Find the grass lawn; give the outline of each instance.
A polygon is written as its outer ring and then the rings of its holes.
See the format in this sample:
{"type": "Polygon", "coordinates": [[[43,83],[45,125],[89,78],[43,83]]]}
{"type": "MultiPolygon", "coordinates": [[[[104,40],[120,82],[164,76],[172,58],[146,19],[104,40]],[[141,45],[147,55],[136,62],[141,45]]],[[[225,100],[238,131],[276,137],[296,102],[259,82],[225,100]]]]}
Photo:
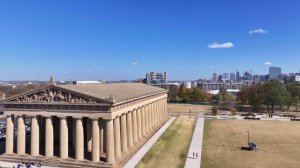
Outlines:
{"type": "Polygon", "coordinates": [[[137,166],[139,168],[180,168],[184,167],[185,162],[188,151],[193,134],[194,129],[196,122],[196,118],[178,117],[172,124],[153,146],[150,150],[144,157],[137,166]]]}
{"type": "Polygon", "coordinates": [[[208,109],[211,109],[211,106],[205,105],[201,105],[187,104],[183,104],[169,103],[168,106],[168,111],[172,113],[173,112],[184,112],[188,113],[190,109],[191,111],[192,112],[206,112],[211,111],[208,109]]]}
{"type": "Polygon", "coordinates": [[[204,138],[202,156],[202,163],[201,167],[206,168],[216,168],[220,167],[225,168],[281,168],[285,167],[292,168],[300,168],[300,132],[299,134],[300,126],[300,122],[268,121],[252,121],[230,120],[206,120],[205,123],[204,138]],[[240,147],[247,146],[247,130],[251,131],[250,137],[252,141],[256,143],[259,149],[255,151],[244,151],[240,150],[240,147]]]}

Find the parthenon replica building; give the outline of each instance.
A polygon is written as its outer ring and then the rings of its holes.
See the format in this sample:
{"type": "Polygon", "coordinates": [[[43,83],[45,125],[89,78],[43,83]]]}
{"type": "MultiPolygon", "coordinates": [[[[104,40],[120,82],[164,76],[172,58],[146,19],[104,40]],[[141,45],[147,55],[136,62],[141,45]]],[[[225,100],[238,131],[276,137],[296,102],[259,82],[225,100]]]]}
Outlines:
{"type": "Polygon", "coordinates": [[[165,123],[168,118],[167,109],[167,90],[160,88],[137,83],[117,83],[115,84],[66,85],[58,85],[50,84],[35,90],[18,95],[2,100],[0,103],[4,108],[4,114],[7,124],[6,133],[5,152],[0,158],[0,160],[7,160],[15,158],[39,158],[43,160],[44,164],[50,166],[67,167],[72,164],[75,166],[80,164],[91,165],[90,167],[117,167],[127,160],[165,123]]]}

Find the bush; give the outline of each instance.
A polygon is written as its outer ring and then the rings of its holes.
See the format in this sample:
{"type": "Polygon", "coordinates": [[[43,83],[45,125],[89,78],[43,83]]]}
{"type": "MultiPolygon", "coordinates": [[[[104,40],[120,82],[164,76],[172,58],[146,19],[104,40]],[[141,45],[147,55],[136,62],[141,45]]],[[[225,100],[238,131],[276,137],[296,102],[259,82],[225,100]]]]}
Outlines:
{"type": "Polygon", "coordinates": [[[214,108],[213,106],[211,110],[212,114],[213,115],[217,115],[218,113],[218,108],[214,106],[214,108]]]}
{"type": "Polygon", "coordinates": [[[231,108],[230,111],[233,116],[237,114],[237,110],[235,108],[231,108]]]}

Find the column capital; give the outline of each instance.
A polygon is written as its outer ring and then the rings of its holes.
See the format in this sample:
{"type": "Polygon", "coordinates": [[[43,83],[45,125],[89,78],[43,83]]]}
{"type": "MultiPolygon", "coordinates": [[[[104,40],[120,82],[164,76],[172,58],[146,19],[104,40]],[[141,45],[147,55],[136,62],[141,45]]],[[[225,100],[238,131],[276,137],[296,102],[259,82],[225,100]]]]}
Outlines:
{"type": "Polygon", "coordinates": [[[8,118],[9,117],[13,117],[12,114],[7,114],[2,116],[8,118]]]}
{"type": "Polygon", "coordinates": [[[43,115],[44,118],[53,118],[53,116],[49,115],[43,115]]]}
{"type": "Polygon", "coordinates": [[[20,114],[13,114],[17,117],[24,117],[26,115],[20,114]]]}
{"type": "Polygon", "coordinates": [[[56,116],[61,119],[66,119],[67,117],[68,116],[58,115],[56,116]]]}
{"type": "Polygon", "coordinates": [[[83,117],[76,116],[72,116],[72,118],[77,120],[78,119],[83,119],[83,117]]]}
{"type": "Polygon", "coordinates": [[[97,117],[89,117],[89,119],[93,120],[91,121],[99,120],[101,118],[97,117]]]}

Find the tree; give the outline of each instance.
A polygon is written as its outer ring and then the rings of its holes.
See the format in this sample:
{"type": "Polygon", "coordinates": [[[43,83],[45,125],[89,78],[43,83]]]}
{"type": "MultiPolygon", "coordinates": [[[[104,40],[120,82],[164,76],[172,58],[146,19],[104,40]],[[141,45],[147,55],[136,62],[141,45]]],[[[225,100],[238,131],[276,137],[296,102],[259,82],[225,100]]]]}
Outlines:
{"type": "Polygon", "coordinates": [[[300,99],[300,84],[298,83],[294,83],[292,84],[288,84],[287,87],[287,91],[289,92],[289,96],[287,100],[287,109],[289,109],[290,105],[296,106],[295,107],[297,111],[300,101],[299,103],[300,99]]]}
{"type": "Polygon", "coordinates": [[[174,85],[170,85],[169,88],[168,94],[168,98],[172,99],[173,98],[178,97],[179,91],[180,90],[178,86],[174,85]]]}
{"type": "Polygon", "coordinates": [[[208,101],[209,97],[209,94],[208,94],[204,91],[198,88],[192,88],[191,91],[191,101],[196,102],[208,101]]]}
{"type": "Polygon", "coordinates": [[[263,105],[264,101],[264,98],[262,86],[261,84],[257,84],[247,87],[243,88],[239,94],[238,92],[238,100],[240,100],[242,104],[247,104],[253,107],[253,111],[255,111],[259,106],[263,105]]]}
{"type": "Polygon", "coordinates": [[[268,112],[270,109],[270,105],[271,107],[271,111],[273,114],[274,110],[274,106],[277,105],[281,106],[285,104],[286,102],[286,98],[288,95],[288,93],[285,86],[281,83],[275,80],[267,82],[262,86],[263,91],[262,95],[264,99],[264,103],[268,106],[268,112]]]}
{"type": "Polygon", "coordinates": [[[224,101],[235,101],[236,100],[235,96],[231,93],[230,92],[226,92],[223,96],[222,94],[223,100],[224,101]]]}
{"type": "Polygon", "coordinates": [[[187,92],[187,90],[183,84],[180,86],[179,94],[179,98],[183,100],[185,103],[187,101],[189,96],[187,92]]]}

